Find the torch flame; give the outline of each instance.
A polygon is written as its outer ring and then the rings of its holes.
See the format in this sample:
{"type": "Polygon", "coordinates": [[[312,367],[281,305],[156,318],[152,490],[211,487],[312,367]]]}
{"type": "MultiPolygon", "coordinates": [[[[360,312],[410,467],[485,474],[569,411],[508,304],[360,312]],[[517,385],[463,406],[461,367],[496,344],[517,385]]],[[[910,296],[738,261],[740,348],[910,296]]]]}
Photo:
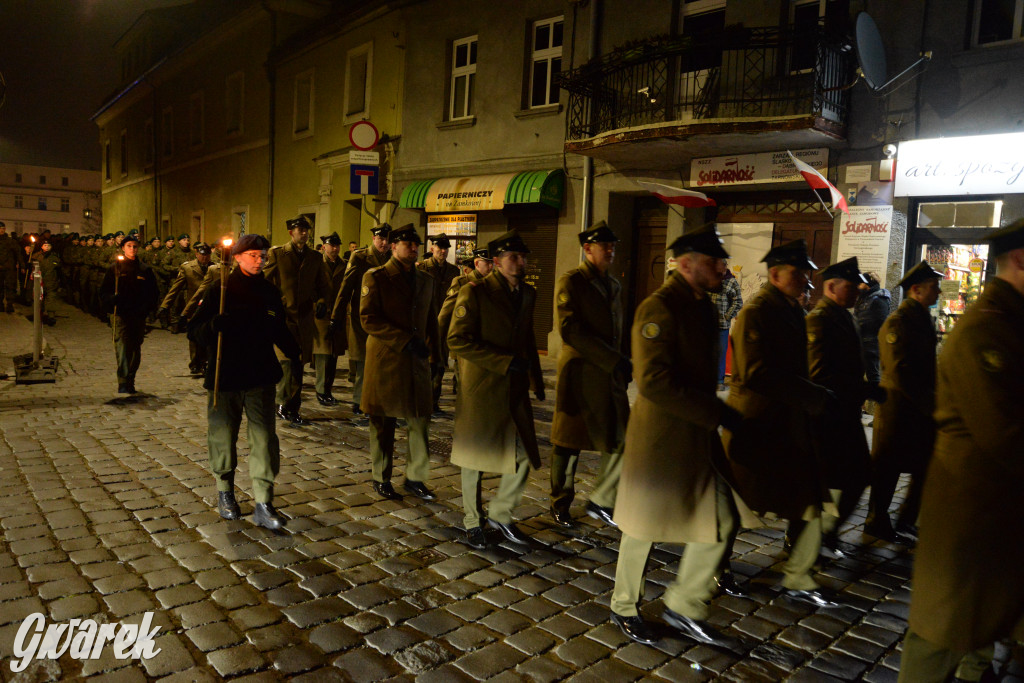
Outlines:
{"type": "Polygon", "coordinates": [[[224,247],[229,247],[232,245],[233,241],[231,238],[224,238],[222,243],[224,247]]]}
{"type": "Polygon", "coordinates": [[[34,235],[30,235],[30,239],[33,244],[36,240],[35,236],[34,235]]]}
{"type": "Polygon", "coordinates": [[[122,255],[118,255],[117,258],[118,261],[122,261],[124,260],[124,256],[122,255]]]}

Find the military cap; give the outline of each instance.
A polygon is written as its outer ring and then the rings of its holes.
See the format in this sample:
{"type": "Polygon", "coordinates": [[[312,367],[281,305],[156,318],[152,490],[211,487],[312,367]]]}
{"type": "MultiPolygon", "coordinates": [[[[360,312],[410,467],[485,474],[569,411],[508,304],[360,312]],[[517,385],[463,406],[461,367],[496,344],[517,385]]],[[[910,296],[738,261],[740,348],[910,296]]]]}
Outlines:
{"type": "Polygon", "coordinates": [[[138,228],[133,228],[127,233],[130,234],[139,234],[139,232],[140,232],[138,228]]]}
{"type": "Polygon", "coordinates": [[[444,249],[448,249],[452,246],[449,237],[444,233],[437,234],[439,235],[428,236],[428,239],[440,248],[444,249]]]}
{"type": "Polygon", "coordinates": [[[336,231],[327,236],[321,236],[321,241],[325,244],[330,244],[336,246],[341,246],[341,240],[336,231]]]}
{"type": "Polygon", "coordinates": [[[6,227],[6,224],[2,221],[0,221],[0,227],[6,227]]]}
{"type": "Polygon", "coordinates": [[[514,252],[526,254],[530,253],[530,250],[522,239],[517,230],[514,229],[507,232],[488,243],[488,251],[495,258],[505,252],[514,252]]]}
{"type": "Polygon", "coordinates": [[[827,267],[820,272],[823,281],[839,278],[857,284],[868,283],[867,278],[860,272],[856,256],[840,261],[827,267]]]}
{"type": "Polygon", "coordinates": [[[178,241],[185,239],[190,239],[190,235],[186,233],[181,233],[177,238],[178,241]]]}
{"type": "Polygon", "coordinates": [[[199,254],[207,255],[211,253],[212,249],[209,245],[204,242],[200,242],[193,246],[194,251],[199,254]]]}
{"type": "Polygon", "coordinates": [[[123,248],[127,243],[132,242],[139,244],[138,234],[128,234],[124,239],[121,244],[123,248]]]}
{"type": "Polygon", "coordinates": [[[309,214],[301,214],[295,218],[287,220],[286,225],[289,231],[299,228],[299,229],[312,230],[313,226],[306,216],[309,214]]]}
{"type": "Polygon", "coordinates": [[[487,259],[491,258],[489,250],[486,248],[480,248],[472,250],[472,259],[474,260],[478,258],[487,259]]]}
{"type": "Polygon", "coordinates": [[[164,242],[173,242],[176,240],[175,239],[172,235],[168,235],[165,239],[164,237],[164,242]]]}
{"type": "Polygon", "coordinates": [[[473,267],[475,262],[475,257],[471,254],[470,254],[458,259],[457,264],[464,267],[473,267]]]}
{"type": "Polygon", "coordinates": [[[118,231],[112,235],[114,238],[119,237],[124,237],[126,232],[122,231],[118,231]]]}
{"type": "Polygon", "coordinates": [[[376,236],[387,238],[387,237],[392,228],[389,224],[385,223],[378,226],[371,228],[371,235],[376,236]]]}
{"type": "Polygon", "coordinates": [[[257,234],[245,234],[232,246],[231,253],[235,255],[252,250],[257,250],[264,251],[270,248],[270,243],[264,236],[257,234]]]}
{"type": "Polygon", "coordinates": [[[761,260],[766,263],[768,268],[778,265],[792,265],[800,269],[816,270],[818,268],[808,257],[806,240],[798,239],[780,245],[771,249],[761,260]]]}
{"type": "Polygon", "coordinates": [[[578,239],[581,246],[588,243],[609,243],[618,242],[619,239],[612,230],[608,227],[606,222],[602,220],[590,228],[578,234],[578,239]]]}
{"type": "Polygon", "coordinates": [[[689,252],[696,252],[716,258],[728,258],[729,254],[724,248],[714,223],[707,223],[696,230],[682,235],[675,240],[669,246],[675,258],[689,252]]]}
{"type": "Polygon", "coordinates": [[[115,238],[113,233],[109,233],[103,236],[104,237],[102,238],[106,240],[115,238]]]}
{"type": "Polygon", "coordinates": [[[413,223],[409,223],[398,228],[392,229],[388,235],[388,242],[392,244],[401,241],[406,241],[414,243],[418,245],[422,243],[413,223]]]}
{"type": "Polygon", "coordinates": [[[1019,219],[1005,227],[999,229],[987,235],[984,239],[991,244],[991,256],[996,257],[1004,253],[1020,248],[1024,247],[1024,219],[1019,219]]]}
{"type": "Polygon", "coordinates": [[[898,284],[898,286],[902,287],[905,291],[910,289],[914,284],[919,284],[929,279],[937,278],[941,280],[944,276],[943,273],[936,270],[930,266],[926,260],[922,261],[909,270],[898,284]]]}
{"type": "Polygon", "coordinates": [[[158,237],[160,236],[154,236],[150,241],[150,243],[155,242],[160,242],[161,240],[162,239],[158,237]]]}

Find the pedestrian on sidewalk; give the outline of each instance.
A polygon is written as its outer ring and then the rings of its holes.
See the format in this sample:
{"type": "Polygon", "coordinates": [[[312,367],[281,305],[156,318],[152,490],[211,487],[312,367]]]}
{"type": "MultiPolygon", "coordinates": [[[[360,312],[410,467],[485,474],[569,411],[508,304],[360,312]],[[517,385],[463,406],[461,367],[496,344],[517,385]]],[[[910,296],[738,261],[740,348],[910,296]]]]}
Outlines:
{"type": "Polygon", "coordinates": [[[710,296],[718,311],[718,325],[720,338],[718,366],[718,390],[723,392],[726,388],[725,383],[725,374],[728,349],[729,333],[732,321],[738,314],[743,305],[742,293],[739,282],[726,262],[726,273],[721,292],[712,292],[710,296]]]}
{"type": "Polygon", "coordinates": [[[241,237],[231,250],[238,265],[228,276],[224,301],[224,314],[219,313],[222,295],[220,286],[211,287],[188,325],[188,338],[206,347],[209,359],[217,359],[218,337],[221,342],[219,387],[216,361],[208,363],[204,384],[208,392],[208,442],[210,467],[217,483],[219,515],[226,519],[238,519],[241,514],[234,492],[234,480],[237,463],[237,439],[243,411],[248,421],[249,467],[255,503],[253,520],[256,525],[279,530],[287,522],[273,507],[273,485],[280,466],[280,453],[275,421],[275,387],[283,372],[275,354],[275,347],[297,363],[302,352],[288,328],[280,291],[262,275],[270,243],[262,235],[251,234],[241,237]]]}
{"type": "Polygon", "coordinates": [[[152,269],[137,259],[139,244],[138,238],[133,236],[123,240],[121,249],[124,259],[117,259],[106,270],[100,289],[100,295],[106,310],[110,314],[117,365],[118,393],[136,394],[135,379],[141,360],[141,347],[145,337],[146,317],[158,304],[158,292],[157,283],[152,269]]]}

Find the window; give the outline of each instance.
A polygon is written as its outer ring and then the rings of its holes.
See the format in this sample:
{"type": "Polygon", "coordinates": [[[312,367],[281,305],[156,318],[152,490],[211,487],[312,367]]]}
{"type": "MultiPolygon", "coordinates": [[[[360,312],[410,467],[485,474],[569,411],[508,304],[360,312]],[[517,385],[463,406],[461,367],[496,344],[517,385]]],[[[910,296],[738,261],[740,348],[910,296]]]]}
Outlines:
{"type": "Polygon", "coordinates": [[[38,210],[44,211],[47,210],[47,199],[44,197],[39,197],[37,207],[38,205],[38,210]]]}
{"type": "Polygon", "coordinates": [[[15,176],[15,182],[17,183],[21,183],[23,182],[21,173],[16,173],[15,176]]]}
{"type": "Polygon", "coordinates": [[[563,36],[563,17],[559,17],[534,22],[532,30],[532,59],[530,83],[530,107],[540,107],[559,103],[559,89],[555,82],[555,77],[561,71],[563,36]]]}
{"type": "Polygon", "coordinates": [[[296,76],[294,86],[293,119],[293,137],[305,137],[313,134],[313,123],[314,74],[311,70],[296,76]]]}
{"type": "Polygon", "coordinates": [[[244,72],[239,72],[227,77],[225,88],[225,130],[228,135],[234,135],[242,133],[243,127],[244,95],[244,72]]]}
{"type": "Polygon", "coordinates": [[[190,98],[189,115],[189,141],[192,148],[200,147],[204,141],[204,99],[202,91],[193,94],[190,98]]]}
{"type": "Polygon", "coordinates": [[[452,65],[450,91],[449,119],[456,119],[468,117],[474,115],[473,98],[477,59],[477,35],[454,41],[452,49],[452,65]]]}
{"type": "Polygon", "coordinates": [[[46,176],[44,175],[40,175],[39,178],[39,184],[44,185],[46,184],[46,176]]]}
{"type": "Polygon", "coordinates": [[[120,166],[121,176],[124,177],[128,175],[128,152],[127,129],[121,131],[120,136],[120,166]]]}
{"type": "Polygon", "coordinates": [[[104,154],[103,158],[104,174],[105,181],[110,182],[111,180],[111,162],[110,141],[106,140],[104,143],[104,154]]]}
{"type": "Polygon", "coordinates": [[[14,198],[14,208],[23,208],[23,196],[17,195],[14,198]]]}
{"type": "Polygon", "coordinates": [[[144,124],[144,139],[143,143],[144,147],[144,158],[143,156],[144,167],[148,168],[152,166],[154,162],[155,154],[154,124],[152,119],[147,119],[144,124]]]}
{"type": "Polygon", "coordinates": [[[790,67],[790,72],[804,72],[814,70],[817,60],[817,40],[814,36],[825,15],[825,3],[820,0],[812,0],[790,4],[790,19],[795,38],[794,45],[791,56],[790,67]]]}
{"type": "Polygon", "coordinates": [[[232,230],[235,235],[244,235],[248,233],[248,226],[249,208],[247,204],[246,206],[238,206],[232,208],[232,230]]]}
{"type": "Polygon", "coordinates": [[[173,110],[170,106],[162,110],[161,121],[161,144],[162,154],[164,158],[170,158],[173,154],[173,110]]]}
{"type": "Polygon", "coordinates": [[[37,224],[39,232],[45,231],[47,229],[48,225],[47,223],[39,223],[37,224]]]}
{"type": "Polygon", "coordinates": [[[346,64],[344,108],[346,119],[358,119],[365,118],[369,112],[370,88],[372,65],[372,43],[367,43],[348,52],[346,64]]]}
{"type": "Polygon", "coordinates": [[[972,27],[972,46],[997,44],[1022,39],[1022,22],[1024,22],[1024,0],[975,0],[972,27]]]}
{"type": "Polygon", "coordinates": [[[66,213],[70,211],[70,198],[60,198],[60,211],[66,213]]]}
{"type": "Polygon", "coordinates": [[[65,187],[69,185],[69,178],[66,176],[62,176],[61,182],[62,186],[66,186],[65,187]]]}

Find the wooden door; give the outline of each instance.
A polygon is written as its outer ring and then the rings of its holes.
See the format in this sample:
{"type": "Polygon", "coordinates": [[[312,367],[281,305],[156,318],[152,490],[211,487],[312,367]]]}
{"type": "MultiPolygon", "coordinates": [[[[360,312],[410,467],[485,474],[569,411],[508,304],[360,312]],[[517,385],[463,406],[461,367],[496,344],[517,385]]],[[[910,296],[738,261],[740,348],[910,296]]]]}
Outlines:
{"type": "MultiPolygon", "coordinates": [[[[783,221],[775,224],[772,247],[797,239],[804,239],[807,243],[810,260],[816,264],[819,270],[824,268],[831,263],[833,228],[832,223],[812,222],[787,222],[783,221]]],[[[822,283],[821,276],[816,273],[811,277],[814,288],[811,293],[811,305],[815,304],[822,295],[822,283]]]]}

